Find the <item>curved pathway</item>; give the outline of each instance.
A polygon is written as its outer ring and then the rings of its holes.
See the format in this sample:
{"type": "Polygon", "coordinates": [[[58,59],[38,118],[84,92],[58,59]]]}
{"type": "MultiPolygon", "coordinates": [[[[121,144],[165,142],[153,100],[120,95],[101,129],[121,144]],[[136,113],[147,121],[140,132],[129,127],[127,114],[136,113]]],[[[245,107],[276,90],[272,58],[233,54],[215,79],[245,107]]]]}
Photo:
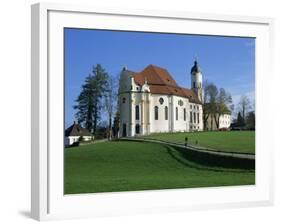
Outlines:
{"type": "Polygon", "coordinates": [[[190,145],[184,146],[186,145],[176,143],[168,142],[160,140],[144,138],[134,137],[125,137],[120,139],[121,140],[136,141],[149,142],[162,144],[179,147],[180,148],[189,150],[202,153],[205,153],[218,156],[229,157],[241,159],[251,160],[251,161],[255,160],[255,154],[242,153],[230,152],[216,151],[210,150],[203,148],[195,147],[190,145]]]}

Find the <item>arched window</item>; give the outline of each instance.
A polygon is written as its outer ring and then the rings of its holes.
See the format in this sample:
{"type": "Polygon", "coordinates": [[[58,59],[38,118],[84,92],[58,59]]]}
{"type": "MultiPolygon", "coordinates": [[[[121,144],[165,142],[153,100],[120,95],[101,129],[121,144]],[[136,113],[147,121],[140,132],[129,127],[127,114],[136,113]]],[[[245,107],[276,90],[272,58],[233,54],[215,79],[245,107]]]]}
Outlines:
{"type": "Polygon", "coordinates": [[[178,107],[176,107],[176,120],[178,120],[178,107]]]}
{"type": "Polygon", "coordinates": [[[195,124],[196,122],[196,113],[194,111],[194,115],[193,113],[194,117],[193,120],[195,124]]]}
{"type": "Polygon", "coordinates": [[[155,120],[158,120],[158,106],[155,106],[154,108],[154,112],[155,120]]]}
{"type": "Polygon", "coordinates": [[[135,119],[138,120],[139,120],[139,105],[136,105],[135,110],[135,119]]]}
{"type": "Polygon", "coordinates": [[[168,108],[169,107],[165,106],[165,120],[168,120],[168,108]]]}
{"type": "Polygon", "coordinates": [[[186,121],[186,108],[184,108],[183,111],[184,117],[184,121],[186,121]]]}
{"type": "Polygon", "coordinates": [[[126,102],[126,98],[124,96],[122,99],[123,104],[124,103],[126,102]]]}

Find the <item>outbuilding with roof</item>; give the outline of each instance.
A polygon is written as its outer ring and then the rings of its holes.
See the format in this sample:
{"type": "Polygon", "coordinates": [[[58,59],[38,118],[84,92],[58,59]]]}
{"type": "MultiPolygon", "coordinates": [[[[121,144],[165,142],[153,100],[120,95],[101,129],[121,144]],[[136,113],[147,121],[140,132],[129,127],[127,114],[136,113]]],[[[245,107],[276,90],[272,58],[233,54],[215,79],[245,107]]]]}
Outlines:
{"type": "Polygon", "coordinates": [[[88,141],[92,140],[92,135],[88,129],[81,127],[81,126],[78,122],[74,121],[74,123],[69,127],[65,130],[65,146],[70,146],[77,142],[82,141],[88,141]]]}

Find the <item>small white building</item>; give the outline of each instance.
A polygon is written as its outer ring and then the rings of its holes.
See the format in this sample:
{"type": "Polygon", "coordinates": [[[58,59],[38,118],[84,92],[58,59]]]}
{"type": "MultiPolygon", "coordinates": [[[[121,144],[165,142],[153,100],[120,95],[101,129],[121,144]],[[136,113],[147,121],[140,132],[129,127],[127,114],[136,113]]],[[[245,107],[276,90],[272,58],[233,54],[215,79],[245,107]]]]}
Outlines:
{"type": "MultiPolygon", "coordinates": [[[[231,124],[231,113],[230,111],[220,115],[219,120],[219,127],[217,127],[214,116],[212,116],[210,115],[207,120],[207,125],[206,130],[210,131],[211,130],[216,130],[225,129],[229,129],[231,124]]],[[[218,114],[214,115],[217,116],[218,116],[218,114]]]]}
{"type": "Polygon", "coordinates": [[[81,137],[82,137],[83,141],[88,141],[92,140],[92,134],[86,129],[81,127],[79,123],[75,122],[70,127],[65,130],[65,146],[71,146],[73,143],[78,142],[81,137]]]}
{"type": "Polygon", "coordinates": [[[150,65],[140,72],[130,72],[127,68],[123,68],[120,78],[118,97],[118,108],[120,115],[120,123],[119,136],[122,137],[140,135],[147,135],[151,133],[168,132],[178,132],[203,131],[203,116],[202,101],[204,93],[202,83],[202,74],[196,60],[191,70],[191,89],[178,86],[176,82],[166,69],[154,65],[150,65]]]}

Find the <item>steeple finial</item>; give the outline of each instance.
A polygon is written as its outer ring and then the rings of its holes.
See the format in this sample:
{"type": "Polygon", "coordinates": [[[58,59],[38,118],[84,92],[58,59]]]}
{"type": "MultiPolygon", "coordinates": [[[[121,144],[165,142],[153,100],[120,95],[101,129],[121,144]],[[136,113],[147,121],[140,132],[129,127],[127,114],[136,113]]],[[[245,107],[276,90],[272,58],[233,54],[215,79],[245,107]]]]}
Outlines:
{"type": "Polygon", "coordinates": [[[198,58],[196,53],[194,56],[194,64],[198,64],[197,63],[198,59],[197,61],[198,58]]]}
{"type": "Polygon", "coordinates": [[[123,67],[123,71],[126,71],[127,69],[127,65],[124,65],[123,67]]]}

